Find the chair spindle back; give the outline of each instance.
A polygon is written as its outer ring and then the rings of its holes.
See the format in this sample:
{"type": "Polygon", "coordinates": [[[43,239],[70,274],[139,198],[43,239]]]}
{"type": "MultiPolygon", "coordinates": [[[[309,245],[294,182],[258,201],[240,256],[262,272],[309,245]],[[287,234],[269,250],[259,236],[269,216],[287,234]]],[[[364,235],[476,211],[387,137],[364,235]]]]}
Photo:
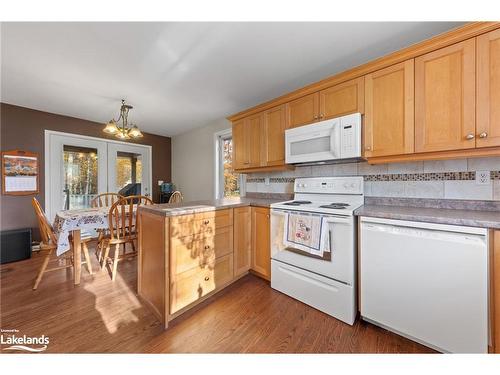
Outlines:
{"type": "Polygon", "coordinates": [[[150,205],[154,203],[149,197],[138,195],[134,195],[121,198],[111,206],[108,217],[110,234],[111,234],[111,239],[120,239],[128,237],[132,237],[136,235],[136,211],[138,206],[143,205],[150,205]]]}
{"type": "Polygon", "coordinates": [[[47,245],[51,244],[52,245],[57,245],[57,238],[52,227],[47,218],[38,200],[34,196],[32,199],[32,204],[36,214],[39,226],[40,233],[42,240],[43,244],[47,245]]]}

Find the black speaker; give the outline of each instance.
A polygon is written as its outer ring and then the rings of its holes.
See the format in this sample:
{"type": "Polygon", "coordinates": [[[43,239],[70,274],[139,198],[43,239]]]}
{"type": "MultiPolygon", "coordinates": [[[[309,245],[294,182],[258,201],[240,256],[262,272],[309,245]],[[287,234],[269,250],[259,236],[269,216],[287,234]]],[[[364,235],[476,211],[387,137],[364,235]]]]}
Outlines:
{"type": "Polygon", "coordinates": [[[27,259],[31,257],[32,232],[30,227],[25,229],[9,230],[0,232],[0,264],[8,263],[21,260],[27,259]]]}

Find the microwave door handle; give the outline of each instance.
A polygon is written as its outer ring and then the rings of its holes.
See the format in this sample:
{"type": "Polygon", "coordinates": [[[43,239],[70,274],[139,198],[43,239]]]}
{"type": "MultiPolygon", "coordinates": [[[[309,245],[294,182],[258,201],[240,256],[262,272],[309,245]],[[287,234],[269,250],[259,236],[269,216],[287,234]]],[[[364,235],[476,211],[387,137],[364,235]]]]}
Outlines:
{"type": "Polygon", "coordinates": [[[332,127],[330,135],[330,148],[332,155],[333,153],[334,158],[340,158],[340,155],[338,155],[337,146],[337,127],[338,123],[336,122],[332,124],[332,127]]]}

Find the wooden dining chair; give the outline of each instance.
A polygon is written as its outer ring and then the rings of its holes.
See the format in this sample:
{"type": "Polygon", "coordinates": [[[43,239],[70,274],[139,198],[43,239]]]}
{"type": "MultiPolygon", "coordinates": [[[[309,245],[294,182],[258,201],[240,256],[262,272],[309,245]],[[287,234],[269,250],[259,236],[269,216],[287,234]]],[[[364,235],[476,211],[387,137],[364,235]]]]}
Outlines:
{"type": "Polygon", "coordinates": [[[134,242],[137,238],[137,227],[136,214],[137,208],[141,205],[150,205],[154,203],[149,197],[138,195],[124,197],[115,203],[111,207],[108,214],[109,234],[104,239],[105,249],[101,266],[104,269],[109,263],[111,267],[112,280],[115,281],[117,270],[117,265],[119,261],[128,258],[133,257],[137,255],[134,242]],[[131,244],[133,250],[132,253],[126,253],[126,243],[131,244]],[[115,247],[114,248],[113,256],[109,256],[111,246],[115,247]],[[119,255],[120,245],[123,247],[123,255],[119,255]]]}
{"type": "Polygon", "coordinates": [[[183,197],[180,191],[174,191],[170,197],[168,203],[180,203],[183,201],[183,197]]]}
{"type": "MultiPolygon", "coordinates": [[[[115,193],[108,192],[97,195],[93,198],[90,204],[92,208],[111,207],[115,202],[119,201],[122,197],[122,195],[115,193]]],[[[95,254],[99,262],[103,261],[102,260],[103,250],[104,241],[103,240],[106,235],[108,231],[107,229],[97,229],[98,236],[97,241],[97,245],[95,249],[95,254]]]]}
{"type": "MultiPolygon", "coordinates": [[[[32,202],[38,222],[41,238],[42,240],[40,244],[40,253],[44,253],[45,256],[34,283],[33,290],[36,290],[44,274],[44,273],[68,268],[74,266],[73,251],[72,250],[68,251],[61,257],[64,261],[65,265],[48,269],[47,268],[48,264],[53,254],[57,248],[57,237],[44,212],[40,204],[34,196],[32,202]]],[[[82,263],[87,264],[87,268],[90,274],[92,274],[92,269],[89,256],[87,244],[91,239],[90,234],[86,234],[82,231],[81,241],[82,251],[86,260],[82,263]]]]}

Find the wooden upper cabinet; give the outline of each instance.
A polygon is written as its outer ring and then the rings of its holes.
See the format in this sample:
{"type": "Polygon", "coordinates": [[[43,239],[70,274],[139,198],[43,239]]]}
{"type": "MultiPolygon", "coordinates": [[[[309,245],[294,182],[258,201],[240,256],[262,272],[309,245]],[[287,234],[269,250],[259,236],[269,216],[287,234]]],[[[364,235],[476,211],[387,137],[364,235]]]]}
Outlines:
{"type": "Polygon", "coordinates": [[[372,73],[365,76],[365,108],[364,131],[364,157],[373,157],[406,154],[414,152],[414,60],[412,59],[372,73]]]}
{"type": "Polygon", "coordinates": [[[475,148],[475,39],[470,39],[426,54],[415,59],[415,152],[427,152],[475,148]]]}
{"type": "Polygon", "coordinates": [[[319,92],[319,103],[320,101],[319,117],[319,121],[342,116],[353,113],[364,113],[364,77],[360,77],[334,86],[333,86],[319,92]]]}
{"type": "Polygon", "coordinates": [[[234,209],[234,253],[233,259],[234,265],[234,277],[247,273],[251,266],[251,250],[252,238],[251,215],[251,207],[239,207],[234,209]]]}
{"type": "Polygon", "coordinates": [[[233,146],[234,153],[233,162],[233,168],[236,169],[254,168],[260,166],[261,138],[261,133],[264,119],[263,112],[255,115],[233,122],[232,128],[233,146]]]}
{"type": "Polygon", "coordinates": [[[477,100],[476,123],[476,147],[487,147],[500,146],[500,29],[488,33],[477,37],[477,59],[476,63],[477,69],[477,100]]]}
{"type": "Polygon", "coordinates": [[[319,91],[302,97],[286,103],[286,120],[287,128],[291,128],[300,126],[312,123],[318,121],[319,117],[319,91]]]}
{"type": "Polygon", "coordinates": [[[233,122],[232,127],[233,156],[233,169],[240,169],[245,168],[245,164],[248,159],[247,143],[245,139],[245,118],[237,121],[233,122]]]}
{"type": "Polygon", "coordinates": [[[285,162],[285,146],[284,142],[286,121],[285,116],[285,104],[265,111],[264,115],[262,137],[261,147],[262,145],[261,159],[261,166],[272,166],[283,165],[285,162]]]}
{"type": "Polygon", "coordinates": [[[245,165],[246,168],[251,168],[260,167],[261,132],[263,127],[264,115],[263,113],[259,113],[248,117],[246,127],[247,132],[246,135],[248,159],[245,165]]]}

